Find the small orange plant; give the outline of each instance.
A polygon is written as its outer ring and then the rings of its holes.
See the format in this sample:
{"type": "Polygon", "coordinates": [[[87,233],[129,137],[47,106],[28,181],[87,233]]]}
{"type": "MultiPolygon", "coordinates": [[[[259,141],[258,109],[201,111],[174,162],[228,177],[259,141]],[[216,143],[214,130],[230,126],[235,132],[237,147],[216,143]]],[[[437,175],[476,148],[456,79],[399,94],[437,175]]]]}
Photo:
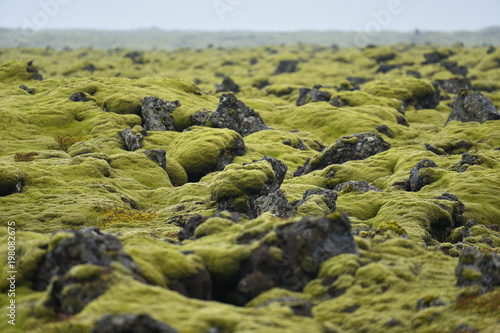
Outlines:
{"type": "Polygon", "coordinates": [[[16,153],[14,157],[15,162],[29,162],[34,160],[34,156],[36,156],[40,154],[36,152],[31,152],[29,153],[16,153]]]}
{"type": "Polygon", "coordinates": [[[140,210],[129,208],[125,208],[109,205],[111,206],[104,206],[93,209],[100,214],[100,218],[95,223],[95,225],[102,229],[104,229],[118,223],[133,223],[131,224],[148,222],[154,219],[157,213],[152,211],[146,210],[140,210]]]}

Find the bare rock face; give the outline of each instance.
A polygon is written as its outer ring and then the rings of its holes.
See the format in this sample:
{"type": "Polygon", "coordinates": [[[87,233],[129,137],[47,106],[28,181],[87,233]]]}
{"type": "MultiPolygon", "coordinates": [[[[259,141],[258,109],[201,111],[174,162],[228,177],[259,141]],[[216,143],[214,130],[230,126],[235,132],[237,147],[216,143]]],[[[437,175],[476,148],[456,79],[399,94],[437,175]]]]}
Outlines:
{"type": "Polygon", "coordinates": [[[485,254],[479,252],[472,247],[466,247],[462,252],[455,270],[455,274],[457,278],[457,285],[461,287],[466,287],[476,284],[482,287],[484,292],[486,292],[496,287],[500,286],[500,256],[493,253],[485,254]]]}
{"type": "Polygon", "coordinates": [[[181,105],[178,100],[171,102],[164,101],[163,99],[153,96],[144,98],[142,107],[141,112],[143,123],[143,128],[147,131],[175,131],[171,115],[174,110],[181,105]]]}
{"type": "Polygon", "coordinates": [[[96,322],[90,333],[127,333],[131,332],[138,333],[177,333],[178,331],[166,324],[158,321],[145,314],[112,315],[108,314],[103,316],[100,320],[96,322]]]}
{"type": "Polygon", "coordinates": [[[340,192],[354,192],[365,193],[369,191],[383,192],[382,191],[382,190],[377,187],[372,185],[365,181],[347,181],[349,182],[342,183],[338,185],[334,188],[335,191],[340,192]]]}
{"type": "Polygon", "coordinates": [[[88,102],[88,101],[84,92],[76,92],[72,94],[69,99],[70,100],[74,102],[88,102]]]}
{"type": "Polygon", "coordinates": [[[370,132],[366,133],[360,133],[340,138],[336,143],[325,148],[321,154],[306,162],[304,167],[300,167],[293,175],[298,176],[311,172],[311,171],[323,169],[328,166],[334,164],[341,164],[353,160],[362,160],[374,155],[390,149],[391,145],[383,139],[380,135],[370,132]]]}
{"type": "Polygon", "coordinates": [[[358,253],[354,239],[350,231],[350,222],[346,215],[335,213],[325,217],[305,217],[296,223],[283,226],[275,229],[276,239],[268,244],[263,244],[252,252],[251,256],[241,263],[239,274],[233,281],[233,285],[227,285],[224,290],[218,290],[218,297],[230,303],[243,305],[261,293],[275,287],[296,291],[301,291],[309,282],[317,277],[321,263],[335,256],[345,253],[358,253]],[[271,246],[282,250],[283,255],[281,260],[272,255],[271,246]]]}
{"type": "Polygon", "coordinates": [[[263,130],[270,129],[264,122],[260,116],[253,110],[240,101],[232,94],[223,94],[220,99],[219,105],[215,112],[212,113],[208,119],[208,121],[213,128],[227,128],[237,132],[244,137],[250,134],[263,130]]]}
{"type": "Polygon", "coordinates": [[[451,78],[453,79],[442,80],[438,80],[437,82],[440,88],[441,87],[445,92],[453,94],[457,94],[461,89],[465,89],[468,90],[472,89],[472,84],[470,79],[468,78],[451,78]]]}
{"type": "Polygon", "coordinates": [[[121,136],[125,143],[126,149],[129,151],[134,151],[142,148],[142,143],[143,137],[141,134],[137,134],[137,135],[132,132],[130,128],[126,128],[126,129],[118,133],[121,136]]]}
{"type": "Polygon", "coordinates": [[[223,81],[221,85],[216,85],[216,93],[225,92],[232,92],[236,93],[240,91],[240,86],[237,84],[236,84],[234,80],[229,77],[224,77],[223,81]]]}
{"type": "MultiPolygon", "coordinates": [[[[252,163],[243,165],[240,169],[240,173],[252,172],[256,163],[268,162],[272,168],[272,180],[261,184],[258,188],[251,182],[245,185],[241,184],[241,193],[230,195],[217,195],[220,190],[218,185],[214,185],[213,193],[218,204],[217,211],[226,211],[245,213],[248,217],[255,218],[265,212],[269,211],[279,217],[290,217],[295,215],[295,210],[281,190],[280,187],[285,177],[288,167],[279,160],[265,156],[261,159],[252,163]]],[[[228,180],[235,176],[235,172],[226,170],[219,175],[221,179],[228,180]]]]}
{"type": "Polygon", "coordinates": [[[139,276],[142,274],[140,269],[129,255],[124,251],[120,241],[114,236],[110,234],[102,234],[98,228],[85,227],[80,231],[56,232],[52,235],[52,239],[67,234],[68,236],[58,242],[54,249],[47,254],[40,265],[36,276],[34,290],[45,290],[54,276],[60,276],[65,274],[74,266],[82,264],[91,264],[101,266],[110,266],[113,261],[118,261],[125,267],[129,268],[133,273],[139,276]]]}
{"type": "Polygon", "coordinates": [[[421,169],[430,168],[437,168],[437,164],[430,159],[426,158],[416,164],[414,168],[410,172],[410,179],[409,177],[411,191],[419,191],[423,187],[430,184],[430,180],[427,176],[419,174],[421,169]]]}
{"type": "Polygon", "coordinates": [[[309,197],[316,195],[323,197],[325,202],[331,213],[335,212],[336,208],[336,201],[338,196],[336,191],[328,189],[318,188],[314,189],[306,190],[301,200],[297,202],[295,206],[298,208],[299,207],[305,203],[309,197]]]}
{"type": "Polygon", "coordinates": [[[482,123],[491,120],[500,120],[500,114],[489,98],[482,95],[482,94],[470,91],[464,91],[464,90],[459,93],[457,100],[452,105],[453,109],[448,118],[445,124],[445,126],[451,121],[455,120],[462,122],[477,122],[482,123]]]}
{"type": "Polygon", "coordinates": [[[328,92],[320,91],[321,85],[316,85],[313,89],[305,88],[301,88],[299,97],[296,102],[296,105],[299,106],[306,105],[304,104],[315,102],[322,102],[320,101],[328,102],[331,100],[331,96],[328,92]]]}
{"type": "Polygon", "coordinates": [[[274,75],[278,75],[284,73],[292,73],[297,71],[297,67],[298,61],[292,60],[282,60],[284,61],[280,61],[280,62],[275,70],[274,75]]]}

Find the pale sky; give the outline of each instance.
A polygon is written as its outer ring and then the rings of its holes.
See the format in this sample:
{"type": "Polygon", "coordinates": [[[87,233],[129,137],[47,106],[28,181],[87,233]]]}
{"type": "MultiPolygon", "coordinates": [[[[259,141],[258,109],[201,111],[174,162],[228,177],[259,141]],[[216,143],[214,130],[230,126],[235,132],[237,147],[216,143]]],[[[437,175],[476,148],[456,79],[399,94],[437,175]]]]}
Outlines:
{"type": "Polygon", "coordinates": [[[388,30],[411,31],[417,28],[424,31],[476,30],[494,26],[500,26],[500,0],[340,0],[194,0],[0,0],[0,27],[9,28],[56,29],[82,28],[87,29],[126,30],[155,27],[164,30],[230,31],[235,30],[269,31],[322,30],[366,31],[371,29],[388,30]]]}

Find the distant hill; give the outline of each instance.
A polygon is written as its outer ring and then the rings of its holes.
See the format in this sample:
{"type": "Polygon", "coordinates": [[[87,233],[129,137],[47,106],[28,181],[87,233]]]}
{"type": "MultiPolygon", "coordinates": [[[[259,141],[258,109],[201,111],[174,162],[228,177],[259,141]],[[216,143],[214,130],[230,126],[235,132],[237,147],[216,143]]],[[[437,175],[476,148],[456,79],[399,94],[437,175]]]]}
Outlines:
{"type": "Polygon", "coordinates": [[[500,45],[500,26],[475,31],[440,32],[424,31],[404,32],[386,31],[370,36],[362,32],[328,31],[324,32],[308,31],[286,32],[256,32],[244,31],[222,32],[178,31],[165,31],[153,28],[148,29],[125,31],[73,30],[44,30],[38,31],[0,28],[0,47],[50,47],[56,49],[90,47],[105,49],[120,47],[139,49],[155,49],[204,48],[210,45],[217,47],[241,47],[265,45],[296,44],[301,43],[308,44],[348,46],[364,46],[368,44],[374,44],[379,45],[401,43],[432,44],[451,45],[459,42],[469,46],[500,45]]]}

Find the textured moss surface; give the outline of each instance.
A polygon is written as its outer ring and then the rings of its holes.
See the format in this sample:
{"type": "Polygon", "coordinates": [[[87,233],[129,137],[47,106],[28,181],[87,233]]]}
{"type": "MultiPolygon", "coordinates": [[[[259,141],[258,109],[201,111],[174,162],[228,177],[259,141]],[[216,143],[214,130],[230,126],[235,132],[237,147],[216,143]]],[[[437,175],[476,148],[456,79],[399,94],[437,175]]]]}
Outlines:
{"type": "MultiPolygon", "coordinates": [[[[448,92],[434,109],[418,109],[417,101],[434,93],[432,82],[457,77],[439,63],[424,64],[424,54],[436,52],[467,67],[472,86],[500,108],[498,50],[488,54],[488,48],[446,47],[403,44],[379,47],[334,49],[309,45],[239,49],[157,50],[144,52],[142,63],[133,64],[126,50],[43,50],[22,48],[0,49],[0,237],[5,244],[8,221],[16,222],[16,327],[0,321],[1,332],[89,332],[103,314],[146,313],[182,332],[455,332],[461,323],[483,332],[498,332],[498,287],[480,296],[478,289],[456,287],[455,268],[463,248],[473,247],[484,253],[500,253],[500,121],[446,123],[455,95],[448,92]],[[365,181],[382,191],[339,191],[335,210],[349,217],[359,255],[345,254],[325,260],[312,280],[301,291],[269,288],[240,308],[216,294],[210,301],[191,298],[182,293],[185,286],[210,276],[215,291],[222,286],[233,287],[259,248],[274,244],[280,235],[275,229],[298,222],[304,216],[324,216],[331,213],[323,195],[311,195],[297,209],[295,218],[280,218],[267,211],[254,219],[217,210],[217,201],[234,198],[244,203],[276,179],[271,162],[261,160],[265,155],[281,160],[288,168],[281,189],[292,206],[302,199],[305,191],[317,188],[330,189],[350,181],[365,181]],[[71,316],[63,315],[47,305],[53,285],[43,291],[35,291],[35,280],[44,258],[71,234],[52,231],[98,225],[104,231],[118,236],[125,251],[142,271],[140,279],[119,262],[105,267],[87,263],[74,265],[64,277],[72,282],[61,290],[67,297],[63,307],[81,306],[77,292],[105,287],[102,294],[71,316]],[[270,128],[244,137],[231,130],[192,125],[194,113],[216,111],[220,95],[213,93],[222,76],[229,76],[242,88],[235,96],[256,111],[270,128]],[[343,137],[366,132],[378,133],[392,148],[363,160],[334,164],[298,177],[293,172],[343,137]],[[181,101],[172,115],[175,131],[143,133],[142,100],[154,95],[166,101],[181,101]],[[300,89],[317,86],[343,103],[318,102],[296,107],[300,89]],[[412,168],[425,158],[434,161],[438,167],[421,169],[418,175],[428,181],[419,191],[408,191],[407,184],[412,168]],[[128,152],[119,132],[127,128],[142,138],[140,149],[128,152]],[[298,60],[297,72],[272,75],[281,60],[298,60]],[[193,218],[201,221],[188,238],[179,242],[179,233],[193,218]],[[165,165],[143,153],[148,149],[165,150],[165,165]],[[80,91],[88,102],[73,102],[69,97],[80,91]],[[240,157],[231,155],[243,139],[245,148],[240,157]],[[395,68],[385,73],[377,70],[383,62],[395,68]],[[45,80],[34,80],[34,65],[45,80]],[[407,71],[419,71],[421,79],[407,75],[407,71]],[[450,199],[445,193],[456,196],[464,206],[450,199]],[[23,83],[32,93],[19,88],[23,83]]],[[[0,292],[7,293],[7,252],[0,252],[0,292]]],[[[289,254],[271,245],[268,254],[279,264],[289,254]]],[[[0,305],[4,310],[9,298],[1,297],[0,305]]],[[[473,280],[477,271],[463,271],[473,280]]],[[[356,138],[350,137],[344,142],[353,144],[356,138]]]]}

